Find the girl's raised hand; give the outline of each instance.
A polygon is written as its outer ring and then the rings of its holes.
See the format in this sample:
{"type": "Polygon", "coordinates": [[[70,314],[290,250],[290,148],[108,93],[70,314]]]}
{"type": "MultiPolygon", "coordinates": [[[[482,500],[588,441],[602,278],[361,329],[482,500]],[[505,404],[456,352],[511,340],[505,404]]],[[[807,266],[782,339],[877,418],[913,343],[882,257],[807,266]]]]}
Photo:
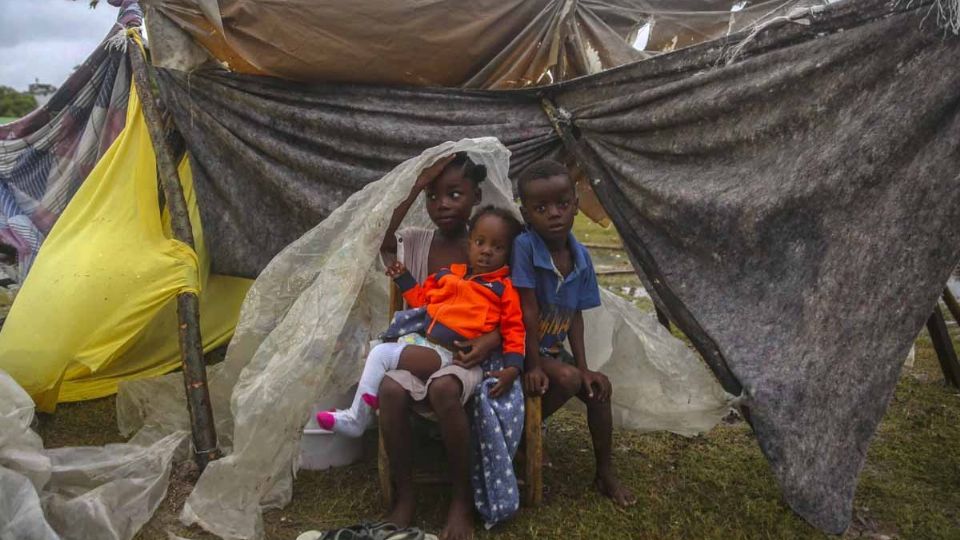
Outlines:
{"type": "Polygon", "coordinates": [[[455,153],[441,158],[423,170],[418,177],[414,185],[414,191],[422,191],[436,179],[447,165],[455,158],[455,153]]]}
{"type": "Polygon", "coordinates": [[[405,266],[398,259],[388,266],[386,270],[386,275],[391,278],[395,278],[404,273],[406,270],[405,266]]]}

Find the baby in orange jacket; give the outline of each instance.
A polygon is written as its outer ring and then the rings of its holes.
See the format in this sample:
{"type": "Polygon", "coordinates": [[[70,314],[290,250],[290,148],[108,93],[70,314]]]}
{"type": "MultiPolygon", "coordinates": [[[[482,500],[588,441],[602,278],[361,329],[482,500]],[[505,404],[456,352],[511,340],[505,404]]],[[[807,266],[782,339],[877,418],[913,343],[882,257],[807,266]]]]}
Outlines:
{"type": "Polygon", "coordinates": [[[522,224],[507,211],[493,206],[487,206],[478,211],[471,219],[469,225],[469,266],[456,264],[430,275],[420,286],[398,260],[387,269],[387,275],[394,279],[412,309],[399,313],[385,336],[398,338],[396,342],[382,343],[373,348],[368,356],[351,409],[317,413],[318,424],[323,428],[354,437],[362,435],[379,403],[376,393],[385,374],[392,369],[404,369],[426,381],[434,372],[454,362],[456,342],[469,340],[499,328],[501,334],[504,369],[490,374],[499,380],[489,392],[493,398],[507,391],[521,372],[525,354],[525,332],[519,297],[510,280],[509,259],[514,238],[522,231],[522,224]]]}

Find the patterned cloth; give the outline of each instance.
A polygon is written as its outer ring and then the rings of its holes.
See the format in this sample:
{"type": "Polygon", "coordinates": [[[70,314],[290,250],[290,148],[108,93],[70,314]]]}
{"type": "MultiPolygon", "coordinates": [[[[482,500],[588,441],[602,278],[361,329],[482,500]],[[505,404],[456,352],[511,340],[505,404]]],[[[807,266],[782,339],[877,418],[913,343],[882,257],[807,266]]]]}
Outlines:
{"type": "MultiPolygon", "coordinates": [[[[513,467],[513,459],[522,437],[524,420],[524,400],[521,385],[518,378],[509,391],[497,398],[490,398],[489,391],[498,382],[494,377],[487,377],[477,388],[474,395],[471,427],[472,433],[472,464],[471,481],[474,492],[475,505],[487,529],[512,517],[519,507],[519,489],[513,467]]],[[[483,363],[483,373],[497,371],[505,367],[500,354],[494,354],[483,363]]]]}
{"type": "Polygon", "coordinates": [[[24,279],[44,239],[63,210],[96,163],[104,154],[124,127],[130,80],[130,71],[124,50],[110,47],[108,40],[122,27],[136,27],[142,23],[142,12],[136,1],[124,0],[118,15],[118,22],[92,54],[67,80],[45,105],[17,121],[0,127],[0,242],[16,248],[18,253],[18,281],[24,279]]]}
{"type": "Polygon", "coordinates": [[[379,337],[382,341],[395,341],[402,336],[413,333],[424,333],[427,327],[428,315],[425,307],[421,307],[397,311],[394,315],[392,322],[385,332],[381,333],[379,337]]]}

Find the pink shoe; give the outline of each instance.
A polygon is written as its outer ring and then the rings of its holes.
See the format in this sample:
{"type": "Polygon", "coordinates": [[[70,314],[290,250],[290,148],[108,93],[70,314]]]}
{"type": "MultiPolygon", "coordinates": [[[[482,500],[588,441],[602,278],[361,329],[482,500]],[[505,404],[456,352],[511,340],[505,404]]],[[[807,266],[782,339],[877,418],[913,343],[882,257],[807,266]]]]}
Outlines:
{"type": "Polygon", "coordinates": [[[363,393],[361,397],[364,402],[370,407],[375,410],[379,410],[379,401],[378,396],[367,393],[363,393]]]}
{"type": "Polygon", "coordinates": [[[332,431],[334,426],[336,422],[336,418],[334,416],[331,412],[323,411],[317,413],[316,418],[319,426],[325,430],[332,431]]]}

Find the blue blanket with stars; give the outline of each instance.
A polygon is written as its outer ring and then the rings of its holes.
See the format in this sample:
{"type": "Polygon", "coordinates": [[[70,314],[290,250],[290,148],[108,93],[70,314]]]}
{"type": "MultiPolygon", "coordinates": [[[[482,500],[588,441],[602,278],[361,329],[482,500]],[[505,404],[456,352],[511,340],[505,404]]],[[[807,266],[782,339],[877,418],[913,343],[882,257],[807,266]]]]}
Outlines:
{"type": "MultiPolygon", "coordinates": [[[[487,529],[512,517],[519,507],[519,490],[513,467],[513,458],[523,435],[524,409],[524,399],[520,379],[515,380],[510,390],[497,398],[491,398],[488,393],[498,380],[488,377],[476,388],[473,401],[472,436],[472,458],[471,481],[474,492],[475,505],[487,529]]],[[[503,369],[503,361],[499,354],[494,354],[481,365],[485,374],[503,369]]]]}

